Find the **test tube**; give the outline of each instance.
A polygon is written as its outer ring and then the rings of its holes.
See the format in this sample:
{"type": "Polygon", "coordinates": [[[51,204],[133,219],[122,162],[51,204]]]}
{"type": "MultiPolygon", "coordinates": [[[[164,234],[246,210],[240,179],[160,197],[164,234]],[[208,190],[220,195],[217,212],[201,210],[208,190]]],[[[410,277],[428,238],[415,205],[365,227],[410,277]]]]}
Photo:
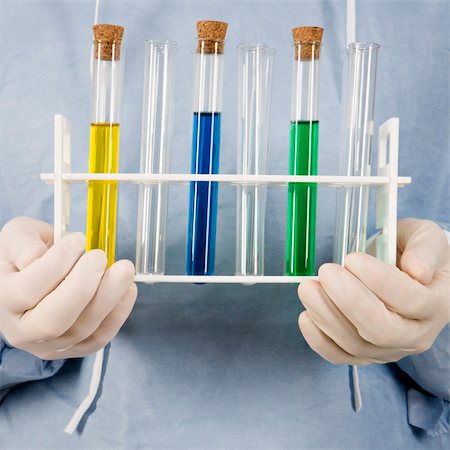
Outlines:
{"type": "MultiPolygon", "coordinates": [[[[193,135],[192,144],[191,174],[217,174],[219,167],[220,131],[223,90],[224,42],[228,23],[215,21],[198,21],[197,25],[198,39],[194,59],[193,135]]],[[[186,271],[188,275],[213,275],[214,269],[217,208],[218,182],[191,182],[190,189],[186,262],[186,271]]]]}
{"type": "MultiPolygon", "coordinates": [[[[347,49],[347,64],[344,93],[344,121],[340,173],[344,176],[369,176],[371,169],[371,159],[376,78],[377,63],[379,44],[358,42],[350,44],[347,49]]],[[[336,231],[334,245],[334,261],[343,265],[345,256],[352,252],[365,252],[366,243],[368,204],[369,190],[368,186],[360,186],[356,187],[343,187],[338,189],[337,202],[336,231]]]]}
{"type": "MultiPolygon", "coordinates": [[[[322,27],[298,27],[293,29],[294,48],[293,74],[291,108],[290,141],[289,175],[317,175],[318,155],[319,115],[319,59],[323,28],[322,27]]],[[[310,276],[314,274],[315,264],[316,203],[317,195],[317,185],[313,183],[289,183],[288,190],[287,236],[286,243],[286,274],[290,276],[310,276]]]]}
{"type": "MultiPolygon", "coordinates": [[[[238,115],[238,174],[247,175],[262,175],[267,174],[267,163],[270,109],[273,61],[275,51],[264,44],[242,44],[238,46],[239,58],[238,62],[239,72],[238,115]]],[[[239,185],[237,189],[237,214],[236,275],[264,275],[264,232],[267,185],[239,185]]]]}
{"type": "MultiPolygon", "coordinates": [[[[140,172],[147,174],[160,174],[167,173],[169,168],[169,154],[172,136],[173,124],[174,64],[176,48],[175,42],[164,40],[150,40],[145,42],[145,57],[141,151],[140,172]]],[[[168,185],[164,183],[139,185],[139,193],[136,250],[136,269],[137,273],[154,274],[164,274],[165,268],[165,250],[168,196],[168,185]]]]}
{"type": "MultiPolygon", "coordinates": [[[[122,41],[124,30],[123,26],[104,24],[100,24],[93,27],[94,37],[93,46],[91,118],[89,162],[89,173],[117,173],[119,160],[119,109],[121,96],[123,67],[123,58],[122,41]]],[[[89,181],[88,186],[87,218],[86,223],[86,250],[101,249],[107,253],[108,265],[113,264],[115,257],[116,225],[117,217],[117,181],[89,181]]]]}

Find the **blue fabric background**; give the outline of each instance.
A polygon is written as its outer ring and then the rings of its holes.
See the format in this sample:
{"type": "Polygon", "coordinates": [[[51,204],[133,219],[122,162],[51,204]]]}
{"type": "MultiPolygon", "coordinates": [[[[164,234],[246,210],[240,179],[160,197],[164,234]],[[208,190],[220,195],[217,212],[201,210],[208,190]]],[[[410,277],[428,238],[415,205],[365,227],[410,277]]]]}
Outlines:
{"type": "MultiPolygon", "coordinates": [[[[311,351],[299,333],[296,319],[301,308],[292,286],[141,286],[138,303],[125,327],[112,344],[101,397],[81,436],[66,436],[62,430],[87,391],[92,359],[69,361],[55,377],[15,387],[6,397],[0,409],[0,442],[3,448],[297,448],[387,449],[448,448],[448,435],[432,439],[407,424],[406,375],[395,366],[373,366],[360,369],[364,408],[357,416],[352,409],[347,367],[332,366],[311,351]]],[[[287,173],[291,74],[291,28],[298,25],[320,25],[326,29],[321,54],[320,174],[336,174],[340,139],[340,97],[344,59],[346,6],[344,1],[102,1],[100,23],[120,23],[126,27],[126,76],[122,113],[121,172],[138,171],[143,71],[143,41],[147,38],[168,38],[178,42],[175,131],[171,162],[171,172],[188,172],[190,159],[192,55],[195,39],[195,21],[203,18],[229,21],[221,157],[221,172],[234,173],[236,165],[236,44],[246,41],[264,41],[277,50],[274,72],[270,160],[270,174],[287,173]]],[[[27,215],[52,222],[53,190],[40,181],[39,173],[53,170],[53,114],[62,113],[71,121],[73,171],[87,170],[90,103],[89,60],[94,1],[63,1],[1,0],[0,11],[0,226],[16,215],[27,215]]],[[[448,195],[449,163],[448,48],[449,15],[447,1],[357,1],[357,38],[381,44],[377,89],[376,124],[394,116],[400,117],[400,174],[413,176],[413,184],[399,192],[399,215],[428,218],[444,223],[450,222],[448,195]]],[[[286,193],[281,187],[269,191],[267,214],[266,273],[279,274],[283,270],[286,193]]],[[[168,235],[168,273],[183,273],[188,190],[186,186],[171,187],[168,235]]],[[[220,188],[216,267],[219,274],[234,272],[235,194],[232,187],[220,188]]],[[[120,195],[118,257],[134,259],[137,191],[134,186],[122,186],[120,195]]],[[[319,190],[317,250],[319,263],[330,260],[334,226],[335,191],[329,188],[319,190]]],[[[86,187],[82,185],[72,187],[72,230],[84,230],[86,187]]]]}

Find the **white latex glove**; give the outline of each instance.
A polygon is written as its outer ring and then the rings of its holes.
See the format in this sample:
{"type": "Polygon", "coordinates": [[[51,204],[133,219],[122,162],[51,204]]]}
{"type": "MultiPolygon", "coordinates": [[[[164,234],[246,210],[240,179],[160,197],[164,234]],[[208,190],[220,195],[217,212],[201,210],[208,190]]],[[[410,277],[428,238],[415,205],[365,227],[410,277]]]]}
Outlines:
{"type": "Polygon", "coordinates": [[[344,267],[336,264],[324,264],[319,270],[319,281],[302,282],[298,289],[299,296],[307,311],[300,313],[299,322],[300,330],[310,347],[328,361],[338,364],[364,365],[370,363],[383,363],[397,361],[407,355],[422,352],[430,348],[438,334],[450,320],[450,279],[449,246],[445,235],[438,225],[429,221],[413,219],[403,219],[398,222],[398,268],[384,263],[366,254],[354,253],[346,256],[344,267]]]}
{"type": "Polygon", "coordinates": [[[85,236],[81,233],[73,233],[66,236],[53,245],[53,230],[50,225],[30,218],[18,217],[7,223],[0,234],[0,332],[11,345],[47,360],[87,356],[105,346],[117,333],[131,312],[137,296],[137,288],[133,281],[135,266],[128,260],[118,261],[105,272],[107,261],[104,251],[96,250],[85,253],[85,236]]]}

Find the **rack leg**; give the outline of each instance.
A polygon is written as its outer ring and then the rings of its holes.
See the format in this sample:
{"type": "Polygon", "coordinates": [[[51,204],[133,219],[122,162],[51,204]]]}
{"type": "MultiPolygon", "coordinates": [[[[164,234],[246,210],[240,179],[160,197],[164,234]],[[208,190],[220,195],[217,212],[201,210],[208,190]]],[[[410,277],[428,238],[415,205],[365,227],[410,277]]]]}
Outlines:
{"type": "Polygon", "coordinates": [[[58,114],[54,116],[54,210],[54,240],[55,242],[66,234],[70,221],[70,205],[71,201],[70,194],[70,185],[64,180],[63,175],[71,172],[71,150],[70,127],[70,122],[63,116],[58,114]]]}
{"type": "Polygon", "coordinates": [[[377,191],[376,210],[376,225],[381,231],[376,241],[376,247],[377,257],[387,263],[395,265],[396,261],[397,239],[397,195],[399,140],[399,118],[391,118],[380,126],[379,131],[379,137],[377,175],[389,177],[389,183],[385,185],[378,187],[377,191]]]}

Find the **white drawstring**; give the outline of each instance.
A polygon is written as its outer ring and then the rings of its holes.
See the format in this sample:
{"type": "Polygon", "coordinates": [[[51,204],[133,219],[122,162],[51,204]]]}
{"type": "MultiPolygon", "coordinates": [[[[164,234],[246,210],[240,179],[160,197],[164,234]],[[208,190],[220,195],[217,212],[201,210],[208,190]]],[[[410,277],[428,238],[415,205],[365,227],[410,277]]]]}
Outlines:
{"type": "MultiPolygon", "coordinates": [[[[79,424],[94,401],[97,395],[100,386],[101,380],[105,349],[103,348],[96,353],[93,365],[90,385],[88,394],[75,412],[64,431],[69,434],[72,434],[77,428],[79,424]]],[[[98,24],[100,0],[96,0],[94,18],[94,25],[98,24]]],[[[92,61],[93,59],[91,54],[91,79],[92,77],[92,61]]],[[[93,50],[92,46],[91,53],[93,50]]]]}
{"type": "Polygon", "coordinates": [[[363,405],[360,388],[359,379],[358,367],[356,366],[352,366],[352,380],[354,408],[357,413],[360,411],[363,405]]]}
{"type": "Polygon", "coordinates": [[[76,411],[66,427],[64,431],[69,434],[72,434],[76,429],[86,413],[93,403],[97,395],[100,385],[103,365],[104,357],[104,347],[96,353],[92,371],[91,380],[88,394],[82,402],[76,411]]]}

